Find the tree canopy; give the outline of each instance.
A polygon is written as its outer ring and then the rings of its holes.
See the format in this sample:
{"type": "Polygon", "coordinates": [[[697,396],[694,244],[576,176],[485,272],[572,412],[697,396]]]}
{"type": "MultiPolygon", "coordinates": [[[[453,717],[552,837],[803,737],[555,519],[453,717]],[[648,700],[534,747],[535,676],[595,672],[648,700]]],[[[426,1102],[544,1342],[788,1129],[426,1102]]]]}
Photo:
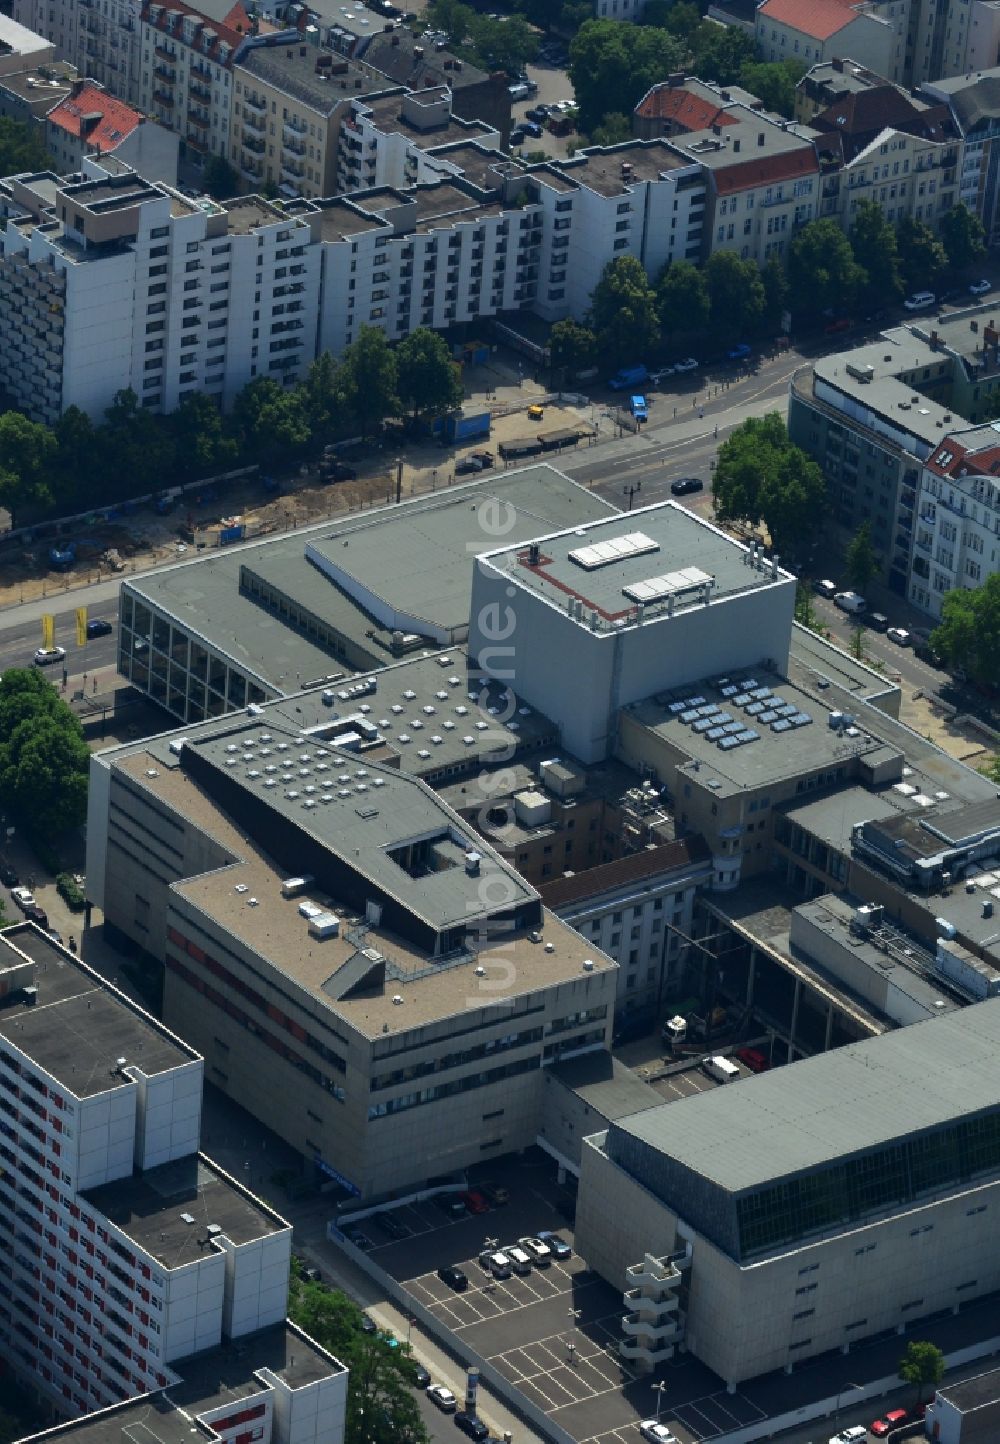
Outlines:
{"type": "Polygon", "coordinates": [[[878,564],[872,540],[870,521],[865,520],[851,539],[845,554],[845,572],[852,587],[863,595],[878,570],[878,564]]]}
{"type": "Polygon", "coordinates": [[[851,248],[863,272],[859,282],[859,299],[867,306],[875,308],[896,303],[904,294],[896,232],[878,204],[868,198],[859,202],[850,234],[851,248]]]}
{"type": "Polygon", "coordinates": [[[591,297],[590,323],[597,338],[599,352],[607,365],[613,367],[647,357],[656,347],[659,337],[655,295],[641,263],[635,257],[627,255],[612,260],[605,266],[601,279],[591,297]]]}
{"type": "Polygon", "coordinates": [[[317,1342],[343,1362],[349,1370],[345,1444],[399,1444],[400,1439],[412,1444],[428,1444],[428,1434],[417,1407],[412,1385],[413,1362],[405,1345],[394,1347],[386,1335],[363,1332],[361,1310],[345,1294],[318,1284],[292,1279],[289,1300],[289,1316],[317,1342]]]}
{"type": "Polygon", "coordinates": [[[902,273],[907,287],[910,291],[935,287],[947,268],[948,258],[942,243],[926,223],[906,216],[899,224],[897,230],[897,242],[902,273]]]}
{"type": "Polygon", "coordinates": [[[240,193],[240,177],[238,172],[224,156],[211,154],[206,161],[202,175],[202,183],[207,193],[215,199],[221,201],[234,197],[240,193]]]}
{"type": "Polygon", "coordinates": [[[550,361],[553,369],[566,371],[571,375],[588,369],[595,364],[597,357],[596,337],[591,329],[567,318],[554,323],[549,340],[550,361]]]}
{"type": "Polygon", "coordinates": [[[684,46],[666,30],[602,19],[588,21],[580,26],[569,47],[569,73],[579,110],[581,129],[589,135],[610,111],[628,115],[648,89],[684,63],[684,46]]]}
{"type": "Polygon", "coordinates": [[[675,336],[684,337],[702,332],[708,327],[711,314],[711,301],[704,271],[687,261],[678,260],[665,267],[658,279],[656,287],[656,302],[659,321],[667,343],[675,336]]]}
{"type": "Polygon", "coordinates": [[[789,292],[801,314],[816,316],[828,309],[850,309],[865,277],[855,258],[850,242],[837,222],[827,217],[809,222],[791,238],[787,253],[786,270],[789,292]]]}
{"type": "Polygon", "coordinates": [[[719,251],[710,256],[703,270],[710,299],[713,329],[717,337],[723,341],[741,339],[753,334],[759,329],[764,313],[767,299],[759,268],[754,261],[742,259],[731,252],[719,251]]]}
{"type": "Polygon", "coordinates": [[[899,1375],[900,1379],[915,1386],[917,1390],[917,1404],[922,1403],[928,1386],[935,1388],[944,1376],[945,1368],[945,1356],[939,1347],[928,1341],[910,1340],[899,1366],[899,1375]]]}
{"type": "Polygon", "coordinates": [[[401,404],[411,412],[413,419],[434,417],[462,405],[464,391],[461,376],[442,335],[421,326],[400,342],[395,353],[397,383],[396,387],[401,404]]]}
{"type": "Polygon", "coordinates": [[[41,130],[24,122],[1,116],[0,121],[0,174],[7,175],[51,169],[53,163],[41,139],[41,130]]]}
{"type": "Polygon", "coordinates": [[[783,554],[795,553],[811,541],[822,523],[826,505],[826,487],[820,468],[799,448],[791,443],[783,419],[775,412],[762,417],[749,417],[719,448],[713,487],[717,517],[724,521],[739,520],[765,526],[775,548],[783,554]]]}
{"type": "Polygon", "coordinates": [[[962,667],[975,681],[992,686],[1000,686],[1000,573],[993,573],[980,588],[974,590],[954,589],[944,595],[940,625],[931,633],[931,647],[952,667],[962,667]]]}
{"type": "Polygon", "coordinates": [[[939,235],[946,255],[949,268],[955,273],[962,274],[984,258],[986,252],[984,227],[978,217],[964,204],[960,203],[944,213],[939,219],[939,235]]]}
{"type": "Polygon", "coordinates": [[[57,444],[53,432],[42,424],[32,422],[19,413],[11,411],[0,415],[0,502],[11,514],[12,525],[16,525],[18,513],[26,504],[45,505],[51,498],[48,469],[57,451],[57,444]]]}
{"type": "Polygon", "coordinates": [[[806,71],[806,65],[792,57],[780,61],[770,62],[752,61],[744,65],[740,73],[740,84],[759,98],[767,110],[789,119],[794,115],[795,87],[806,71]]]}
{"type": "Polygon", "coordinates": [[[348,346],[342,356],[339,374],[341,391],[345,404],[358,420],[363,435],[370,436],[382,426],[387,417],[397,414],[399,407],[396,358],[382,330],[371,326],[362,326],[355,341],[348,346]]]}
{"type": "Polygon", "coordinates": [[[756,44],[752,36],[736,26],[729,26],[710,20],[702,20],[690,37],[692,70],[701,79],[724,85],[734,84],[739,80],[746,65],[757,58],[756,44]]]}
{"type": "Polygon", "coordinates": [[[48,680],[37,669],[7,669],[0,678],[0,796],[4,810],[30,832],[48,839],[81,824],[85,820],[90,756],[79,722],[48,680]]]}

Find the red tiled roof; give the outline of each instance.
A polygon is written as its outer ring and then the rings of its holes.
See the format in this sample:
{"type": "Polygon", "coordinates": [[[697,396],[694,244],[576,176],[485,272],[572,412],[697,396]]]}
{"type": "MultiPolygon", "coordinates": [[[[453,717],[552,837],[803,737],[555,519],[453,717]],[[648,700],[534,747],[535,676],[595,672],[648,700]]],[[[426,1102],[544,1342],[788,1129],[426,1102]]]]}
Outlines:
{"type": "Polygon", "coordinates": [[[984,447],[974,452],[952,437],[946,437],[926,463],[927,468],[938,475],[957,478],[963,475],[1000,475],[1000,445],[984,447]]]}
{"type": "Polygon", "coordinates": [[[604,891],[710,860],[710,850],[699,834],[662,844],[589,868],[570,877],[560,877],[541,883],[537,889],[545,906],[555,910],[604,891]]]}
{"type": "Polygon", "coordinates": [[[793,151],[756,157],[751,155],[728,166],[720,167],[714,172],[717,195],[723,196],[769,184],[817,174],[820,168],[813,148],[804,146],[793,151]]]}
{"type": "Polygon", "coordinates": [[[857,6],[845,0],[765,0],[758,9],[762,19],[776,21],[817,40],[827,40],[856,18],[860,12],[857,6]]]}
{"type": "Polygon", "coordinates": [[[711,128],[712,124],[733,125],[738,121],[716,104],[696,95],[682,87],[662,85],[649,91],[636,108],[636,114],[645,119],[669,120],[682,129],[690,132],[711,128]]]}
{"type": "Polygon", "coordinates": [[[95,85],[85,82],[52,108],[48,115],[48,120],[75,137],[85,139],[89,146],[102,151],[111,151],[143,122],[141,114],[95,85]],[[90,118],[100,116],[96,122],[90,118]]]}
{"type": "Polygon", "coordinates": [[[943,476],[955,473],[967,454],[967,449],[952,437],[947,437],[940,445],[925,464],[934,473],[943,476]]]}
{"type": "Polygon", "coordinates": [[[217,22],[209,19],[182,0],[171,0],[170,8],[161,10],[155,22],[151,21],[150,12],[151,0],[145,0],[142,12],[142,19],[153,24],[158,31],[173,35],[175,39],[183,38],[183,20],[185,16],[193,16],[195,23],[195,33],[191,48],[222,63],[216,52],[222,43],[229,45],[229,53],[225,62],[231,65],[233,53],[245,37],[244,33],[224,22],[217,22]]]}

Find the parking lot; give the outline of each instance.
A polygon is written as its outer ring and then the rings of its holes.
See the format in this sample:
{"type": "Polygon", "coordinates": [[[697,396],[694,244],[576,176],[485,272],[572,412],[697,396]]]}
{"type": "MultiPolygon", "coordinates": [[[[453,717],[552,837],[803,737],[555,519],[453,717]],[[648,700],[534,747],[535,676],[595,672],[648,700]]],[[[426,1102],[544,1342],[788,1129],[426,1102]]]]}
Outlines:
{"type": "Polygon", "coordinates": [[[622,1298],[576,1256],[505,1279],[494,1279],[479,1262],[480,1252],[512,1244],[543,1229],[552,1229],[571,1244],[574,1237],[558,1207],[562,1195],[554,1180],[554,1168],[538,1156],[519,1163],[515,1177],[502,1177],[510,1185],[511,1201],[486,1213],[450,1219],[435,1201],[425,1200],[394,1210],[394,1217],[411,1231],[408,1238],[391,1241],[373,1218],[359,1223],[375,1261],[408,1289],[459,1341],[488,1360],[514,1387],[582,1444],[641,1444],[639,1422],[655,1414],[657,1377],[667,1382],[661,1405],[661,1422],[668,1424],[682,1444],[699,1444],[763,1416],[764,1411],[744,1395],[730,1396],[712,1372],[686,1354],[660,1369],[658,1376],[637,1376],[618,1359],[617,1346],[621,1333],[622,1298]],[[468,1278],[468,1289],[457,1293],[436,1275],[439,1267],[459,1266],[468,1278]]]}

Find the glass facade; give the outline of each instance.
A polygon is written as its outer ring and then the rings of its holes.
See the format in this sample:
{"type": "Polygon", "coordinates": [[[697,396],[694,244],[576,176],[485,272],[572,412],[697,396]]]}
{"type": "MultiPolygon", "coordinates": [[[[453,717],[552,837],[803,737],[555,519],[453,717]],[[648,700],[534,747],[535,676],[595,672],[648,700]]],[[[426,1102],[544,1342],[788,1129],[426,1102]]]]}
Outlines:
{"type": "Polygon", "coordinates": [[[259,683],[123,588],[120,601],[118,669],[121,675],[180,720],[193,723],[271,699],[279,694],[263,687],[259,683]]]}
{"type": "Polygon", "coordinates": [[[857,1221],[953,1185],[1000,1172],[1000,1111],[968,1118],[940,1130],[906,1139],[877,1150],[831,1164],[828,1168],[791,1178],[736,1199],[741,1258],[804,1238],[810,1234],[857,1221]]]}

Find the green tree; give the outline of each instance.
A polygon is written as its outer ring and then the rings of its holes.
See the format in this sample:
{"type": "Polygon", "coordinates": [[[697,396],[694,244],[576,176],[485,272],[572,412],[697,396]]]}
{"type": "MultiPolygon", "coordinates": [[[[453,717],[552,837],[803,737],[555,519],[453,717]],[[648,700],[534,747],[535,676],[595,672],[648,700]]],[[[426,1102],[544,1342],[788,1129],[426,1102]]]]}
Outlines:
{"type": "Polygon", "coordinates": [[[175,460],[175,449],[172,436],[159,418],[140,405],[135,392],[129,388],[118,392],[111,407],[105,411],[105,422],[98,430],[98,445],[104,461],[111,495],[137,495],[161,485],[171,475],[175,460]]]}
{"type": "Polygon", "coordinates": [[[678,260],[665,267],[657,280],[656,297],[658,318],[667,344],[673,336],[682,337],[702,332],[708,327],[711,311],[711,301],[704,271],[687,261],[678,260]]]}
{"type": "Polygon", "coordinates": [[[878,564],[872,540],[870,522],[866,520],[861,525],[851,540],[845,555],[845,572],[849,581],[854,589],[863,594],[878,571],[878,564]]]}
{"type": "Polygon", "coordinates": [[[941,242],[924,222],[906,216],[897,226],[897,242],[901,268],[906,286],[909,290],[932,288],[937,284],[947,268],[948,260],[944,247],[941,242]]]}
{"type": "Polygon", "coordinates": [[[986,253],[984,228],[978,217],[965,205],[960,203],[943,214],[939,221],[939,233],[951,272],[959,274],[966,273],[974,263],[981,261],[986,253]]]}
{"type": "Polygon", "coordinates": [[[589,20],[579,28],[570,45],[569,72],[580,113],[580,125],[590,135],[608,113],[630,114],[637,102],[651,86],[683,65],[683,47],[675,37],[663,30],[606,20],[589,20]]]}
{"type": "Polygon", "coordinates": [[[589,322],[597,338],[599,354],[610,367],[645,358],[655,347],[659,337],[655,295],[641,264],[634,256],[621,256],[607,263],[600,280],[592,295],[589,322]]]}
{"type": "Polygon", "coordinates": [[[212,155],[206,161],[202,175],[202,183],[207,193],[215,199],[221,201],[234,197],[240,193],[240,176],[236,169],[222,155],[212,155]]]}
{"type": "Polygon", "coordinates": [[[693,69],[700,79],[727,85],[737,83],[745,66],[756,59],[756,46],[753,37],[735,26],[726,26],[712,20],[702,20],[689,39],[693,69]]]}
{"type": "Polygon", "coordinates": [[[301,391],[288,391],[271,378],[260,377],[250,382],[238,393],[234,403],[231,422],[242,456],[260,462],[266,466],[285,461],[307,447],[312,436],[301,391]]]}
{"type": "Polygon", "coordinates": [[[11,526],[16,526],[18,514],[24,507],[44,508],[51,502],[50,477],[51,464],[57,452],[57,443],[52,431],[44,425],[30,421],[19,413],[11,411],[0,415],[0,503],[11,513],[11,526]]]}
{"type": "Polygon", "coordinates": [[[330,352],[324,351],[311,363],[301,389],[302,400],[310,430],[312,443],[323,444],[328,440],[340,421],[343,408],[340,390],[337,364],[330,352]]]}
{"type": "Polygon", "coordinates": [[[536,57],[538,48],[538,37],[526,20],[520,15],[511,15],[503,21],[495,21],[479,16],[473,30],[478,58],[486,63],[489,68],[503,69],[513,74],[521,73],[525,65],[536,57]]]}
{"type": "Polygon", "coordinates": [[[365,437],[378,431],[389,416],[399,414],[396,359],[383,332],[378,327],[362,326],[356,339],[343,353],[339,372],[341,393],[346,408],[355,416],[365,437]]]}
{"type": "Polygon", "coordinates": [[[49,463],[49,489],[55,504],[66,511],[72,510],[75,504],[93,495],[93,485],[104,466],[97,442],[97,433],[88,415],[75,405],[67,408],[53,428],[55,451],[49,463]]]}
{"type": "Polygon", "coordinates": [[[732,252],[719,251],[710,256],[704,268],[704,273],[711,304],[711,330],[718,340],[732,340],[755,333],[761,325],[767,300],[759,268],[753,260],[743,260],[732,252]]]}
{"type": "Polygon", "coordinates": [[[929,1386],[935,1388],[941,1381],[945,1372],[945,1357],[940,1348],[928,1341],[911,1340],[908,1344],[899,1366],[899,1378],[904,1382],[914,1385],[917,1390],[917,1406],[923,1402],[925,1391],[929,1386]]]}
{"type": "Polygon", "coordinates": [[[647,4],[643,12],[641,23],[663,29],[675,36],[686,44],[700,23],[701,16],[698,6],[688,0],[647,0],[647,4]]]}
{"type": "Polygon", "coordinates": [[[396,387],[402,406],[409,410],[415,423],[421,418],[428,420],[459,407],[463,402],[464,390],[460,373],[442,335],[422,326],[413,331],[399,343],[395,353],[397,381],[396,387]]]}
{"type": "Polygon", "coordinates": [[[789,119],[794,115],[795,89],[806,70],[806,66],[797,60],[791,58],[772,62],[752,61],[744,65],[739,76],[740,84],[759,98],[767,110],[789,119]]]}
{"type": "Polygon", "coordinates": [[[168,424],[174,438],[177,472],[190,478],[205,477],[232,467],[237,460],[238,448],[236,440],[227,430],[219,407],[214,398],[199,392],[184,398],[169,418],[168,424]]]}
{"type": "Polygon", "coordinates": [[[0,796],[4,810],[34,835],[48,840],[82,823],[85,818],[90,755],[79,722],[49,682],[37,670],[33,669],[7,669],[0,679],[0,796]]]}
{"type": "Polygon", "coordinates": [[[428,1434],[419,1413],[412,1388],[413,1363],[406,1346],[393,1347],[388,1338],[378,1334],[367,1334],[361,1329],[362,1313],[354,1302],[338,1291],[292,1279],[289,1300],[289,1316],[317,1342],[346,1364],[349,1370],[346,1428],[346,1444],[397,1444],[402,1439],[414,1444],[427,1444],[428,1434]]]}
{"type": "Polygon", "coordinates": [[[790,293],[803,314],[814,317],[828,309],[849,310],[853,305],[863,279],[863,274],[846,236],[838,223],[828,217],[810,222],[794,235],[789,245],[786,260],[786,271],[790,293]]]}
{"type": "Polygon", "coordinates": [[[763,322],[764,329],[771,335],[778,335],[783,330],[783,320],[788,303],[789,293],[788,279],[784,268],[779,258],[771,257],[761,269],[761,279],[765,295],[763,322]]]}
{"type": "Polygon", "coordinates": [[[854,256],[864,274],[860,284],[859,300],[869,308],[895,304],[902,298],[903,286],[896,232],[886,218],[880,206],[872,200],[864,199],[859,202],[854,222],[850,232],[850,241],[854,256]]]}
{"type": "Polygon", "coordinates": [[[0,117],[0,174],[6,175],[47,170],[53,168],[53,162],[40,138],[41,130],[33,125],[6,117],[0,117]]]}
{"type": "Polygon", "coordinates": [[[1000,686],[1000,573],[993,573],[982,587],[974,590],[956,589],[946,593],[943,599],[940,625],[931,633],[930,645],[951,668],[961,667],[976,681],[992,686],[1000,686]]]}
{"type": "Polygon", "coordinates": [[[552,327],[549,340],[550,362],[553,369],[572,375],[593,367],[597,358],[597,342],[593,331],[568,318],[556,322],[552,327]]]}
{"type": "Polygon", "coordinates": [[[613,146],[626,142],[632,138],[631,122],[627,116],[618,112],[610,112],[604,116],[601,124],[596,127],[591,136],[591,144],[599,146],[613,146]]]}
{"type": "Polygon", "coordinates": [[[791,443],[783,419],[775,412],[762,417],[750,417],[720,446],[713,485],[716,514],[721,521],[739,520],[765,526],[776,549],[783,554],[793,553],[809,542],[821,526],[826,506],[826,489],[821,470],[803,451],[791,443]]]}

